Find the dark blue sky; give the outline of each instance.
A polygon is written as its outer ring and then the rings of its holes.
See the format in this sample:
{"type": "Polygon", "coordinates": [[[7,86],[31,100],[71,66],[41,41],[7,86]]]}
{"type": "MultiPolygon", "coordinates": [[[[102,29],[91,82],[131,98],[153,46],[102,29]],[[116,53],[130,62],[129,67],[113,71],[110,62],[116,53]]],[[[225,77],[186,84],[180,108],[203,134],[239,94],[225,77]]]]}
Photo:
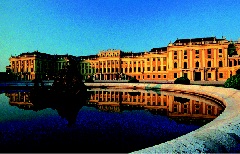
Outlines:
{"type": "Polygon", "coordinates": [[[120,49],[124,51],[132,51],[137,52],[144,51],[148,51],[152,48],[166,46],[170,41],[174,41],[178,38],[190,38],[216,36],[217,38],[224,36],[228,39],[237,40],[240,38],[240,15],[239,11],[240,5],[240,0],[215,0],[213,1],[201,0],[141,0],[50,0],[1,0],[0,5],[0,52],[2,56],[0,63],[0,71],[5,71],[5,66],[10,64],[8,58],[12,55],[17,55],[23,52],[31,52],[35,50],[52,54],[71,54],[77,56],[82,55],[97,54],[100,50],[115,49],[120,49]]]}

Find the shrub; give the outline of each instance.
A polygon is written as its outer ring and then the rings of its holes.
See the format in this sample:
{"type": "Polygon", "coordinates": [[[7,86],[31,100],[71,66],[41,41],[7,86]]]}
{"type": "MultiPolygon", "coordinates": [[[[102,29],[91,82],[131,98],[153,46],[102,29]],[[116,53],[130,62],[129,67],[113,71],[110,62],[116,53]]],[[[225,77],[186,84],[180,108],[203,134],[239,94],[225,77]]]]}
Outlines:
{"type": "Polygon", "coordinates": [[[95,81],[91,78],[88,78],[84,81],[87,83],[93,83],[95,81]]]}
{"type": "Polygon", "coordinates": [[[238,75],[234,75],[227,79],[225,83],[224,82],[224,87],[227,88],[232,88],[240,90],[240,74],[236,74],[238,75]]]}
{"type": "Polygon", "coordinates": [[[189,85],[190,84],[190,80],[186,77],[179,77],[181,78],[177,78],[174,82],[174,84],[188,84],[189,85]]]}
{"type": "Polygon", "coordinates": [[[130,83],[139,83],[139,79],[138,81],[136,78],[132,78],[127,82],[130,83]]]}

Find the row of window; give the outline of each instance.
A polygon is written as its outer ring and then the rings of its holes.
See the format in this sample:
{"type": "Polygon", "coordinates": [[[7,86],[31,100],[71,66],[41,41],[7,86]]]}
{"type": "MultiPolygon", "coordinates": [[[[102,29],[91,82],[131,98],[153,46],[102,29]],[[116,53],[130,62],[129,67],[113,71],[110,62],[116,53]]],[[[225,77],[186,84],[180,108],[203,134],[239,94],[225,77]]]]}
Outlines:
{"type": "MultiPolygon", "coordinates": [[[[236,61],[238,60],[229,60],[229,67],[240,65],[240,60],[236,61]]],[[[210,61],[207,62],[207,67],[212,67],[212,62],[210,61]]],[[[221,61],[218,62],[218,67],[223,67],[223,62],[221,61]]],[[[200,67],[200,63],[197,61],[195,64],[196,69],[197,68],[200,67]]],[[[184,62],[184,69],[187,69],[188,67],[188,63],[186,62],[184,62]]],[[[174,68],[178,68],[178,63],[176,62],[174,62],[174,68]]]]}
{"type": "MultiPolygon", "coordinates": [[[[212,54],[211,49],[207,49],[207,54],[212,54]]],[[[199,50],[195,50],[195,54],[199,54],[200,53],[199,50]]],[[[220,53],[222,53],[222,49],[218,49],[218,53],[222,54],[220,53]]],[[[174,51],[174,55],[178,55],[178,51],[174,51]]],[[[184,50],[184,55],[187,55],[187,50],[184,50]]]]}

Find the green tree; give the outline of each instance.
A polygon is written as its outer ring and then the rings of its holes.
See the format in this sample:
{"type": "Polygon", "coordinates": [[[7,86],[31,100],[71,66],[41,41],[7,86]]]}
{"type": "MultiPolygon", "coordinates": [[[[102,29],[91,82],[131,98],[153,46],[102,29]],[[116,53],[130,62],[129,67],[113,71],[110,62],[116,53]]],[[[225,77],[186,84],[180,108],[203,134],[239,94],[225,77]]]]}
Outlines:
{"type": "Polygon", "coordinates": [[[235,47],[234,43],[230,43],[228,46],[228,54],[231,58],[232,55],[237,55],[236,47],[235,47]]]}

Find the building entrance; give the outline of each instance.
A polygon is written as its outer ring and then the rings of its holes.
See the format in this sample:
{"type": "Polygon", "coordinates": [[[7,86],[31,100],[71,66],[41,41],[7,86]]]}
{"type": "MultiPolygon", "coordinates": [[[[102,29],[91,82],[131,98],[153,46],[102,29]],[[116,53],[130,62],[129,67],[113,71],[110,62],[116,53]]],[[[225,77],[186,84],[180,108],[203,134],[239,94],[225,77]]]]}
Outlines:
{"type": "Polygon", "coordinates": [[[194,80],[196,81],[200,81],[201,79],[201,72],[195,72],[195,76],[194,80]]]}

